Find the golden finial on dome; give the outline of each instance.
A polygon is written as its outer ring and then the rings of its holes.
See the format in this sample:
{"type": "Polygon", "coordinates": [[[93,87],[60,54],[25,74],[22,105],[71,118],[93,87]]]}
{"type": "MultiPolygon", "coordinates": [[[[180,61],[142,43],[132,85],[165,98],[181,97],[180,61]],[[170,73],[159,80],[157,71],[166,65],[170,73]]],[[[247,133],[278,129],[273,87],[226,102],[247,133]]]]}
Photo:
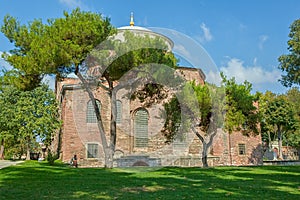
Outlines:
{"type": "Polygon", "coordinates": [[[130,22],[130,26],[134,26],[133,13],[132,11],[131,14],[130,20],[131,18],[130,22]]]}

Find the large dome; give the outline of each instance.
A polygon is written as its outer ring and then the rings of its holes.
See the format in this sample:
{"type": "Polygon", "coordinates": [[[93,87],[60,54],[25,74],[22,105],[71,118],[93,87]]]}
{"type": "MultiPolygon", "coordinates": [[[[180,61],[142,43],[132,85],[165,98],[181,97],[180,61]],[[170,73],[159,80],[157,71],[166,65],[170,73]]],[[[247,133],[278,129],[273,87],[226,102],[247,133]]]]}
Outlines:
{"type": "Polygon", "coordinates": [[[118,30],[135,30],[146,31],[153,32],[151,30],[143,27],[137,26],[122,26],[124,27],[119,27],[118,30]]]}
{"type": "Polygon", "coordinates": [[[131,17],[130,26],[123,26],[118,28],[118,33],[116,37],[114,38],[117,38],[121,40],[123,40],[123,31],[130,31],[134,33],[134,34],[141,35],[148,35],[151,37],[159,37],[163,39],[168,46],[169,51],[171,51],[173,48],[174,44],[172,40],[164,35],[155,32],[147,28],[139,26],[135,26],[134,24],[133,17],[133,13],[131,13],[131,17]]]}

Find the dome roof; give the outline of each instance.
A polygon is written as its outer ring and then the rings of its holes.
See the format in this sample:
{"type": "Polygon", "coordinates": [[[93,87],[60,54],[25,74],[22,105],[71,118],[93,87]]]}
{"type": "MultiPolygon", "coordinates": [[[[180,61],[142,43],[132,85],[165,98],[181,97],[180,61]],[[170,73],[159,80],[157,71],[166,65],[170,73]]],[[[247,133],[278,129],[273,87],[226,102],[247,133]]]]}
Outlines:
{"type": "Polygon", "coordinates": [[[122,26],[124,27],[119,27],[118,30],[135,30],[146,31],[153,32],[151,30],[143,27],[137,26],[122,26]]]}
{"type": "Polygon", "coordinates": [[[171,51],[174,45],[171,39],[162,34],[158,33],[155,32],[147,28],[145,28],[140,26],[136,26],[135,27],[133,18],[133,14],[131,11],[130,22],[130,26],[124,26],[117,28],[119,32],[116,37],[122,41],[124,40],[123,33],[121,33],[127,31],[131,31],[135,34],[140,35],[150,35],[150,37],[157,37],[157,36],[163,39],[165,39],[164,40],[168,46],[168,49],[171,51]]]}

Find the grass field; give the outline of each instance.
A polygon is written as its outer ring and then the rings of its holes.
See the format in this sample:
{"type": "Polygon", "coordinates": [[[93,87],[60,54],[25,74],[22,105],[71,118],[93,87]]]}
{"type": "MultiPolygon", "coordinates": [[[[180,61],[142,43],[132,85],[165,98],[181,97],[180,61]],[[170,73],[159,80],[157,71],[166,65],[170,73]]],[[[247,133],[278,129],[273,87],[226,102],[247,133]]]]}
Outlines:
{"type": "Polygon", "coordinates": [[[300,166],[273,166],[251,167],[221,167],[204,169],[200,168],[182,168],[168,167],[155,170],[148,168],[105,169],[99,168],[74,168],[58,163],[53,166],[43,162],[30,161],[19,165],[6,168],[0,170],[0,199],[95,199],[155,199],[171,200],[184,199],[300,199],[300,166]]]}

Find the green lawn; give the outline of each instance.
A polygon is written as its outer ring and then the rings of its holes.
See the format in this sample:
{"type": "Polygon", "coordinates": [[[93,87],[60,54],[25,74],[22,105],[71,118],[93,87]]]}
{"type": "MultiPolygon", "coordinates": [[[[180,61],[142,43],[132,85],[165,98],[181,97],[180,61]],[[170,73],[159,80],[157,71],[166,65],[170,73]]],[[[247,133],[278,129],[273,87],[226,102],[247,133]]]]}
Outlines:
{"type": "Polygon", "coordinates": [[[62,164],[58,164],[51,166],[44,162],[40,163],[34,161],[30,161],[19,165],[6,168],[0,170],[0,199],[99,199],[161,199],[165,200],[170,199],[174,200],[181,199],[300,199],[300,166],[274,166],[252,167],[221,167],[205,169],[199,168],[179,168],[169,167],[153,170],[153,168],[132,168],[122,169],[116,168],[111,170],[99,168],[72,168],[62,164]]]}

